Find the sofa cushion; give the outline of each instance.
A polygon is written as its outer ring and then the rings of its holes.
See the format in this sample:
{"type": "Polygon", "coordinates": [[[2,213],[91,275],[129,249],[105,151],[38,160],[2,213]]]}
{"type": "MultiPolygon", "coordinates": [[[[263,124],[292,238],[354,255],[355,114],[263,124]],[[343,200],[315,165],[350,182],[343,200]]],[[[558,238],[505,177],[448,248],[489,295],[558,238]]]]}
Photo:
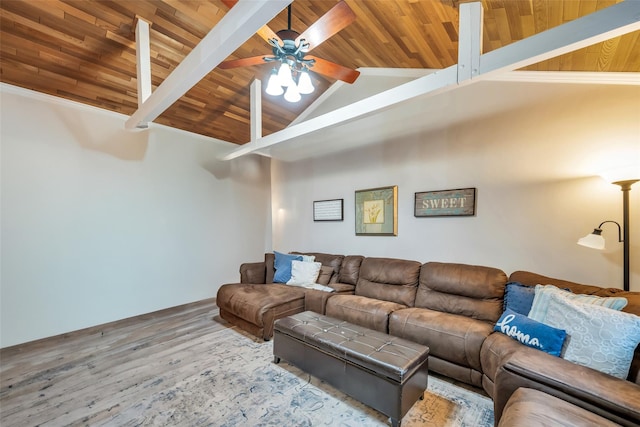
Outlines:
{"type": "Polygon", "coordinates": [[[464,316],[417,308],[408,308],[392,312],[389,323],[390,334],[414,341],[430,347],[430,355],[470,368],[481,371],[480,354],[481,347],[485,339],[492,333],[493,325],[486,322],[473,319],[464,316]]]}
{"type": "Polygon", "coordinates": [[[334,273],[334,271],[333,267],[329,266],[322,265],[317,279],[317,283],[324,285],[328,285],[330,282],[331,278],[334,273]]]}
{"type": "Polygon", "coordinates": [[[347,321],[348,322],[385,333],[389,333],[389,314],[395,311],[407,307],[400,304],[366,297],[353,295],[335,295],[328,299],[325,313],[327,316],[347,321]]]}
{"type": "Polygon", "coordinates": [[[565,330],[555,328],[534,320],[530,319],[526,316],[507,308],[496,324],[494,330],[502,333],[518,341],[527,346],[541,350],[555,356],[560,356],[563,344],[567,335],[565,330]]]}
{"type": "Polygon", "coordinates": [[[572,299],[560,293],[551,293],[546,316],[543,321],[548,325],[565,328],[569,336],[563,356],[566,360],[601,371],[622,379],[626,379],[634,355],[634,351],[640,342],[640,317],[632,314],[620,312],[609,308],[572,299]]]}
{"type": "Polygon", "coordinates": [[[353,285],[356,285],[359,277],[359,273],[361,264],[364,258],[363,256],[352,255],[344,256],[340,269],[338,277],[337,282],[342,283],[353,285]]]}
{"type": "Polygon", "coordinates": [[[504,291],[507,280],[506,274],[502,271],[495,268],[462,264],[429,262],[422,266],[419,284],[416,296],[415,306],[463,316],[495,323],[502,313],[504,291]]]}
{"type": "Polygon", "coordinates": [[[419,262],[399,259],[385,258],[365,258],[362,262],[358,280],[355,291],[356,295],[387,301],[393,302],[410,307],[414,304],[415,296],[421,265],[419,262]]]}

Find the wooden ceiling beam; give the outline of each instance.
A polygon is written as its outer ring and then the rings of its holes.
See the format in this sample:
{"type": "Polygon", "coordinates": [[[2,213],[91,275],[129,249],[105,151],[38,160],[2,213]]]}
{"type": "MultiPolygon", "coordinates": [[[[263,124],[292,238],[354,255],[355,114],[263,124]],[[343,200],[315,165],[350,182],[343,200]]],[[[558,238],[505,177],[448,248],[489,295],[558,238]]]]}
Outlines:
{"type": "MultiPolygon", "coordinates": [[[[365,117],[419,96],[431,96],[451,90],[473,82],[489,79],[506,72],[511,71],[614,37],[640,29],[640,0],[627,0],[609,7],[490,52],[479,57],[480,72],[458,82],[458,68],[457,64],[348,105],[269,135],[256,141],[233,150],[225,155],[221,156],[221,160],[229,160],[252,153],[267,155],[266,150],[275,145],[324,129],[365,117]]],[[[462,3],[460,7],[461,22],[480,19],[483,15],[473,12],[473,3],[462,3]]],[[[459,44],[478,42],[476,35],[460,39],[459,44]]],[[[458,48],[474,54],[478,51],[471,46],[458,48]]],[[[473,64],[477,59],[470,58],[473,64]]]]}
{"type": "Polygon", "coordinates": [[[481,56],[480,75],[502,71],[514,70],[590,46],[640,29],[640,1],[634,0],[627,0],[582,17],[487,53],[481,56]]]}
{"type": "Polygon", "coordinates": [[[201,41],[163,82],[130,117],[125,124],[125,128],[131,130],[154,120],[218,65],[230,55],[263,26],[294,0],[273,0],[265,2],[258,2],[250,0],[240,0],[201,41]]]}

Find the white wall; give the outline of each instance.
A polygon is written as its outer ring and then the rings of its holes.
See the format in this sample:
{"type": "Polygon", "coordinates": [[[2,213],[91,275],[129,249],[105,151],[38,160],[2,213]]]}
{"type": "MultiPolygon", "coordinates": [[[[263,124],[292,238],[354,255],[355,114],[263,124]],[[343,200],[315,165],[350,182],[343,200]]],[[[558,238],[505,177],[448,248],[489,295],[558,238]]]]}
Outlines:
{"type": "Polygon", "coordinates": [[[229,144],[156,125],[145,131],[131,133],[124,130],[125,116],[108,112],[2,85],[1,98],[1,335],[0,346],[4,347],[215,296],[220,284],[238,280],[240,262],[263,259],[264,250],[271,247],[269,160],[255,157],[224,163],[215,160],[218,153],[231,149],[229,144]]]}
{"type": "MultiPolygon", "coordinates": [[[[622,222],[622,199],[620,187],[605,182],[595,175],[615,162],[633,160],[640,166],[640,87],[585,86],[549,104],[543,104],[428,134],[419,134],[402,140],[384,141],[368,148],[292,163],[272,161],[273,249],[284,251],[296,250],[404,258],[426,261],[456,262],[495,266],[508,273],[522,269],[578,282],[622,288],[622,244],[618,243],[616,226],[604,226],[608,249],[602,252],[575,245],[576,241],[606,219],[622,222]],[[354,190],[399,185],[399,230],[398,237],[354,236],[354,190]],[[414,192],[452,189],[477,187],[477,213],[474,217],[418,218],[413,217],[414,192]],[[312,201],[345,198],[344,222],[312,222],[312,201]]],[[[631,190],[631,290],[640,291],[640,186],[640,182],[631,190]]]]}

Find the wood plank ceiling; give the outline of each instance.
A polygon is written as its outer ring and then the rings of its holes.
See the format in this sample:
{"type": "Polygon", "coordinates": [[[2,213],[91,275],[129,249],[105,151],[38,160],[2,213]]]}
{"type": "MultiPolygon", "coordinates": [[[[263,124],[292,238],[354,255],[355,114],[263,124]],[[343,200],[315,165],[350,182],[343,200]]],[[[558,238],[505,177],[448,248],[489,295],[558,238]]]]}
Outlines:
{"type": "MultiPolygon", "coordinates": [[[[229,10],[220,0],[1,0],[0,5],[0,69],[3,82],[129,115],[137,109],[135,22],[137,16],[151,23],[152,82],[154,90],[229,10]]],[[[355,22],[312,51],[314,55],[348,67],[443,68],[457,63],[458,15],[459,0],[346,0],[356,15],[355,22]]],[[[216,68],[159,117],[157,123],[240,144],[250,140],[249,85],[255,77],[266,81],[271,65],[264,65],[224,70],[216,68]]],[[[483,50],[487,52],[609,6],[623,0],[483,0],[484,14],[483,50]]],[[[632,33],[526,68],[541,71],[640,72],[640,31],[632,33]]],[[[263,136],[284,128],[335,81],[312,73],[313,82],[318,90],[295,105],[264,94],[263,101],[263,136]]],[[[292,29],[302,32],[336,4],[338,0],[295,0],[293,4],[292,29]]],[[[255,34],[228,59],[270,54],[270,46],[255,34]]],[[[275,32],[287,27],[287,14],[285,9],[269,25],[275,32]]]]}

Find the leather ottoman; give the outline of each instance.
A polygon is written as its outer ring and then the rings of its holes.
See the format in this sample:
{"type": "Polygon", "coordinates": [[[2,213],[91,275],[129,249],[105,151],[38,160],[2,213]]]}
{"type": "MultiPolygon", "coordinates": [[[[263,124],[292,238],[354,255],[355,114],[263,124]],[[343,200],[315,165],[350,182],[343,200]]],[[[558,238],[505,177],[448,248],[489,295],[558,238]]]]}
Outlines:
{"type": "Polygon", "coordinates": [[[276,320],[274,326],[274,363],[283,359],[340,390],[367,405],[389,416],[394,427],[399,426],[402,418],[422,395],[427,386],[429,348],[425,346],[313,312],[307,311],[276,320]]]}

